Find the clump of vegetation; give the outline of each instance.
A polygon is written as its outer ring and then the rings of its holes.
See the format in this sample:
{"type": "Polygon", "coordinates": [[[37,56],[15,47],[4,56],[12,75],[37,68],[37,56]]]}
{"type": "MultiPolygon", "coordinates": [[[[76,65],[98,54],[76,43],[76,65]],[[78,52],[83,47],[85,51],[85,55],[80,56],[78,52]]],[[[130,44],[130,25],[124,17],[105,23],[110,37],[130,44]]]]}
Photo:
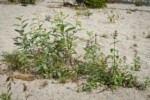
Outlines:
{"type": "Polygon", "coordinates": [[[75,0],[75,1],[79,6],[83,6],[84,4],[84,0],[75,0]]]}
{"type": "Polygon", "coordinates": [[[101,35],[101,37],[106,38],[110,37],[109,36],[109,35],[105,33],[101,35]]]}
{"type": "Polygon", "coordinates": [[[135,6],[142,6],[142,0],[135,0],[135,4],[134,2],[135,6]]]}
{"type": "Polygon", "coordinates": [[[132,70],[139,71],[141,67],[140,58],[138,55],[137,49],[136,51],[135,49],[134,54],[135,52],[133,61],[134,67],[133,65],[132,70]]]}
{"type": "Polygon", "coordinates": [[[89,75],[87,82],[88,83],[83,86],[83,91],[91,91],[92,89],[102,85],[105,85],[112,89],[114,89],[118,87],[119,86],[128,87],[132,87],[136,86],[137,83],[136,76],[135,76],[127,70],[128,65],[125,65],[126,59],[123,59],[119,57],[118,52],[120,52],[116,49],[117,37],[117,33],[115,32],[113,36],[114,40],[113,44],[113,48],[110,49],[111,55],[105,56],[100,50],[99,46],[95,43],[91,45],[92,44],[88,45],[91,47],[89,49],[85,49],[87,53],[86,55],[88,59],[87,63],[79,67],[81,68],[78,68],[83,70],[80,70],[82,73],[83,74],[89,75]],[[112,61],[109,65],[108,60],[112,60],[112,61]],[[89,54],[93,56],[88,56],[89,54]],[[97,52],[98,51],[100,52],[97,52]],[[86,65],[87,64],[89,65],[86,65]]]}
{"type": "Polygon", "coordinates": [[[11,97],[12,94],[8,93],[2,93],[0,97],[1,99],[2,100],[12,100],[11,97]]]}
{"type": "Polygon", "coordinates": [[[89,18],[93,13],[88,10],[81,10],[83,11],[78,11],[74,14],[77,16],[87,16],[89,18]]]}
{"type": "Polygon", "coordinates": [[[36,0],[9,0],[9,2],[16,3],[20,3],[24,5],[25,6],[28,4],[35,4],[36,2],[36,0]]]}
{"type": "Polygon", "coordinates": [[[84,4],[88,7],[93,8],[101,8],[106,7],[106,0],[84,0],[84,4]]]}
{"type": "Polygon", "coordinates": [[[15,25],[20,27],[21,28],[14,30],[19,33],[19,37],[14,38],[15,43],[13,43],[19,47],[16,51],[16,53],[8,54],[4,54],[4,61],[7,62],[8,66],[13,65],[12,67],[16,69],[20,70],[23,72],[30,73],[32,72],[36,74],[41,75],[46,78],[54,78],[58,79],[61,77],[68,78],[72,75],[74,71],[68,69],[73,69],[72,66],[73,63],[72,60],[73,55],[77,53],[75,49],[77,45],[75,41],[79,38],[78,37],[74,35],[80,30],[80,24],[77,20],[76,25],[72,24],[64,21],[67,16],[60,12],[60,16],[56,15],[53,20],[50,21],[53,25],[54,26],[49,28],[51,29],[44,29],[42,21],[38,18],[33,18],[32,20],[35,24],[31,26],[31,30],[28,32],[24,31],[27,26],[29,24],[25,22],[28,20],[23,20],[23,18],[21,17],[17,17],[17,20],[21,21],[20,22],[20,24],[15,25]],[[12,58],[16,57],[15,58],[15,59],[12,58]]]}
{"type": "Polygon", "coordinates": [[[110,13],[107,13],[107,14],[109,21],[109,22],[113,23],[117,22],[115,21],[119,19],[119,15],[117,14],[115,14],[115,13],[112,9],[110,13]]]}
{"type": "Polygon", "coordinates": [[[140,82],[137,84],[137,88],[140,90],[146,90],[150,85],[150,78],[148,77],[146,77],[144,82],[140,82]]]}
{"type": "MultiPolygon", "coordinates": [[[[82,91],[90,91],[98,86],[105,85],[111,89],[115,89],[120,86],[125,87],[137,87],[137,77],[132,74],[133,70],[129,69],[126,63],[126,59],[119,56],[119,50],[116,49],[116,45],[118,41],[117,38],[118,34],[116,31],[113,35],[113,42],[111,43],[112,47],[110,50],[110,55],[105,55],[101,50],[101,46],[99,42],[98,43],[98,38],[97,34],[93,34],[93,32],[87,32],[88,39],[81,38],[76,35],[81,29],[82,24],[76,20],[74,25],[68,22],[67,23],[66,18],[69,17],[61,12],[52,17],[48,20],[45,21],[51,24],[48,29],[44,27],[44,21],[40,19],[38,15],[31,20],[33,24],[29,25],[27,21],[22,18],[24,17],[17,17],[17,20],[21,23],[16,25],[18,28],[14,30],[20,35],[14,38],[15,44],[19,47],[12,54],[6,53],[3,55],[3,60],[9,67],[11,69],[20,71],[24,73],[33,73],[42,77],[46,78],[50,78],[59,79],[61,83],[67,82],[67,80],[71,79],[75,81],[79,87],[80,80],[82,76],[86,76],[86,84],[82,85],[82,91]],[[85,52],[84,56],[82,56],[83,60],[74,57],[79,53],[76,50],[77,45],[77,41],[84,42],[85,46],[83,48],[85,52]],[[27,31],[28,27],[32,29],[27,31]]],[[[139,66],[139,59],[135,61],[135,67],[139,66]]],[[[80,90],[78,87],[78,91],[80,90]]]]}

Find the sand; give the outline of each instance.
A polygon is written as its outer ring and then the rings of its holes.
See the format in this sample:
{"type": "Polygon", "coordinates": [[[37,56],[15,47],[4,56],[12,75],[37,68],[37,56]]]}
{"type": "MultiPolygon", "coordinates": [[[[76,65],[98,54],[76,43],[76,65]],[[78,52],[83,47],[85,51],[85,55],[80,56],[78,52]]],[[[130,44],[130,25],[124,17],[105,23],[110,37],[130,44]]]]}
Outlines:
{"type": "MultiPolygon", "coordinates": [[[[137,74],[140,81],[142,81],[145,77],[150,76],[150,39],[145,38],[150,32],[150,7],[143,6],[141,7],[135,7],[134,5],[122,4],[108,4],[108,7],[103,9],[89,9],[93,13],[89,18],[85,16],[79,16],[78,15],[78,20],[82,22],[82,25],[85,30],[77,34],[82,37],[86,37],[85,31],[92,31],[98,35],[107,34],[109,38],[100,37],[99,41],[105,54],[108,54],[111,47],[110,43],[113,41],[112,34],[116,31],[118,32],[118,36],[119,44],[118,42],[117,47],[121,56],[127,56],[128,63],[131,63],[133,58],[134,52],[132,51],[137,50],[139,55],[141,59],[141,64],[142,68],[137,74]],[[115,14],[119,16],[118,20],[114,23],[110,23],[107,17],[108,17],[107,13],[110,13],[111,10],[113,10],[115,14]],[[132,46],[136,43],[137,47],[132,46]]],[[[70,82],[65,84],[59,84],[53,80],[41,80],[37,79],[34,81],[28,82],[15,79],[16,84],[12,84],[12,88],[11,92],[14,94],[12,96],[13,100],[25,100],[25,94],[23,91],[22,93],[23,83],[27,84],[28,89],[26,95],[28,96],[28,100],[150,100],[150,88],[144,91],[137,90],[133,88],[119,88],[118,90],[114,91],[107,90],[102,92],[103,87],[99,88],[91,93],[77,93],[76,91],[77,87],[75,83],[70,82]],[[48,85],[41,89],[41,84],[46,81],[47,81],[48,85]]],[[[53,5],[57,7],[58,3],[52,3],[49,1],[40,1],[40,3],[33,5],[29,5],[26,7],[20,6],[20,4],[0,4],[0,54],[1,56],[3,51],[11,52],[16,48],[13,44],[13,38],[17,35],[15,31],[14,32],[15,26],[12,26],[17,23],[15,17],[24,15],[24,18],[33,18],[33,14],[37,12],[41,15],[42,19],[43,18],[48,15],[54,15],[53,10],[55,9],[56,12],[62,11],[66,14],[69,14],[69,20],[72,21],[72,17],[77,18],[75,15],[76,10],[72,9],[63,7],[59,8],[49,8],[53,5]]],[[[5,79],[8,77],[4,74],[0,74],[0,94],[6,91],[5,79]]],[[[77,50],[78,50],[80,54],[83,54],[82,50],[79,50],[83,47],[80,42],[77,50]]],[[[5,65],[0,65],[2,70],[2,67],[5,65]]],[[[60,1],[62,0],[57,0],[60,1]]]]}

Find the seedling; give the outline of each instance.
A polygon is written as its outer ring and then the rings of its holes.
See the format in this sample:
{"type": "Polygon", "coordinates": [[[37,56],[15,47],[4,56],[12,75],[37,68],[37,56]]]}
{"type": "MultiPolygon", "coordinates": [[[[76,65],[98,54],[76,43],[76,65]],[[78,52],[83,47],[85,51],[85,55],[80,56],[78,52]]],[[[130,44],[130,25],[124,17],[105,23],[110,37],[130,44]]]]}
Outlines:
{"type": "Polygon", "coordinates": [[[77,16],[87,16],[89,18],[93,13],[88,10],[84,10],[82,11],[78,11],[74,14],[77,16]]]}
{"type": "Polygon", "coordinates": [[[115,21],[119,19],[119,15],[115,14],[113,10],[112,9],[109,15],[109,13],[107,14],[109,21],[109,22],[113,23],[117,22],[115,21]]]}
{"type": "Polygon", "coordinates": [[[140,56],[139,58],[137,50],[134,50],[134,54],[135,52],[133,61],[134,67],[133,65],[132,70],[139,71],[141,67],[140,60],[140,56]]]}

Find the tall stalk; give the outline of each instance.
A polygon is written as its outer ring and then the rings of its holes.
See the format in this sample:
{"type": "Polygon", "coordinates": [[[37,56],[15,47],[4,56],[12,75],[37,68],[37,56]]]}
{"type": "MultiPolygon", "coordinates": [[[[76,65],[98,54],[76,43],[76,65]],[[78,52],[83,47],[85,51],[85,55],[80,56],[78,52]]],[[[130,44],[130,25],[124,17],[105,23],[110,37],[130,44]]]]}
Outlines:
{"type": "Polygon", "coordinates": [[[117,53],[116,48],[116,44],[117,40],[116,37],[117,39],[117,34],[118,34],[116,30],[113,35],[114,42],[113,45],[114,46],[113,49],[113,57],[114,55],[113,60],[113,73],[116,73],[116,66],[117,68],[116,63],[116,51],[117,53]]]}

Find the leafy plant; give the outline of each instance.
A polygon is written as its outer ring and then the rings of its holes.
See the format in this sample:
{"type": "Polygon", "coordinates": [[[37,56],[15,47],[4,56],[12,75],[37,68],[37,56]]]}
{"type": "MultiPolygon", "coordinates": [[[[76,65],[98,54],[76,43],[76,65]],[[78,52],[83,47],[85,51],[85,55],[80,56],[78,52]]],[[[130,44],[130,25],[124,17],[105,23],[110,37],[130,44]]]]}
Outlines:
{"type": "Polygon", "coordinates": [[[148,77],[146,77],[144,81],[145,82],[138,82],[137,86],[135,87],[138,88],[140,90],[146,90],[150,85],[150,78],[148,77]]]}
{"type": "Polygon", "coordinates": [[[142,6],[142,0],[135,0],[135,4],[134,2],[135,6],[142,6]]]}
{"type": "Polygon", "coordinates": [[[75,0],[75,1],[78,5],[82,5],[80,4],[84,3],[84,0],[75,0]]]}
{"type": "MultiPolygon", "coordinates": [[[[3,61],[8,65],[10,69],[20,71],[24,73],[32,73],[41,77],[48,78],[52,78],[60,80],[61,83],[65,83],[68,79],[72,79],[76,82],[78,87],[78,91],[80,91],[80,79],[86,76],[86,84],[82,85],[82,91],[92,91],[92,89],[99,87],[97,86],[105,85],[111,89],[115,89],[120,86],[125,87],[138,87],[137,81],[137,77],[132,74],[133,70],[129,69],[130,65],[126,64],[126,59],[125,55],[123,58],[119,56],[119,50],[117,50],[117,42],[118,42],[117,38],[118,34],[116,30],[113,36],[113,43],[111,43],[112,47],[109,55],[105,55],[101,50],[102,49],[98,39],[98,35],[91,32],[87,32],[88,39],[81,38],[76,35],[81,29],[82,24],[79,21],[75,20],[75,24],[66,21],[68,15],[61,13],[56,14],[47,20],[41,20],[39,15],[36,13],[36,17],[31,20],[32,21],[31,25],[28,24],[28,20],[24,20],[23,17],[16,17],[20,24],[16,24],[17,28],[16,31],[19,35],[15,38],[14,37],[15,45],[19,47],[12,53],[5,53],[3,57],[3,61]],[[82,41],[85,45],[83,49],[85,53],[81,58],[83,58],[83,60],[74,57],[78,54],[76,50],[78,45],[77,41],[82,41]],[[49,26],[45,27],[45,23],[49,23],[49,26]],[[27,28],[30,29],[31,30],[27,30],[27,28]]],[[[134,68],[139,68],[140,62],[139,64],[140,60],[136,53],[134,63],[134,68]]],[[[26,92],[26,86],[24,83],[24,92],[26,92]]]]}
{"type": "Polygon", "coordinates": [[[14,71],[17,70],[21,70],[19,71],[24,72],[28,73],[30,68],[31,68],[30,64],[32,61],[31,59],[30,61],[30,56],[31,58],[30,54],[26,53],[23,53],[17,50],[11,53],[5,52],[4,52],[2,56],[3,56],[3,57],[2,61],[7,65],[9,69],[14,71]]]}
{"type": "Polygon", "coordinates": [[[115,21],[119,19],[119,15],[115,14],[113,10],[112,9],[110,13],[108,13],[108,18],[111,23],[115,23],[115,21]]]}
{"type": "Polygon", "coordinates": [[[2,93],[0,97],[1,99],[2,100],[12,100],[11,97],[12,94],[10,93],[2,93]]]}
{"type": "Polygon", "coordinates": [[[83,15],[88,17],[89,18],[93,13],[88,10],[84,10],[82,11],[78,11],[74,14],[77,16],[79,16],[83,15]]]}
{"type": "Polygon", "coordinates": [[[88,7],[93,8],[99,8],[106,7],[106,0],[84,0],[84,4],[88,7]]]}
{"type": "Polygon", "coordinates": [[[25,72],[34,73],[42,76],[46,78],[54,78],[58,79],[62,77],[66,78],[70,78],[70,76],[74,74],[74,70],[70,70],[68,69],[73,69],[73,63],[72,59],[74,54],[76,54],[76,52],[75,48],[77,47],[77,43],[75,42],[80,38],[75,35],[77,32],[81,30],[80,28],[81,24],[77,20],[75,25],[64,21],[68,16],[69,15],[64,15],[61,11],[60,14],[55,15],[54,19],[49,21],[52,25],[53,26],[48,29],[47,29],[43,27],[44,21],[40,20],[38,15],[35,15],[38,17],[32,19],[33,23],[35,23],[30,25],[31,29],[29,32],[26,32],[26,27],[29,27],[27,21],[29,20],[23,20],[23,18],[21,17],[17,17],[17,18],[20,22],[20,24],[16,24],[16,26],[20,28],[18,29],[14,29],[19,33],[19,37],[14,38],[15,43],[18,47],[18,48],[15,53],[9,54],[4,54],[4,60],[2,60],[13,69],[19,70],[25,72]]]}
{"type": "MultiPolygon", "coordinates": [[[[105,85],[112,89],[117,89],[115,88],[119,86],[128,87],[136,87],[137,82],[136,77],[131,73],[127,71],[128,65],[124,64],[126,63],[126,59],[124,56],[124,59],[121,59],[118,54],[119,51],[116,49],[117,37],[117,32],[115,32],[113,36],[114,42],[111,44],[113,44],[113,48],[110,49],[111,53],[111,55],[106,56],[99,52],[100,53],[96,52],[100,50],[99,49],[95,47],[95,43],[93,46],[89,41],[88,44],[85,48],[86,53],[85,56],[87,62],[83,65],[79,67],[79,69],[78,73],[82,74],[83,75],[89,75],[88,77],[87,84],[84,85],[83,88],[84,91],[91,91],[92,89],[97,87],[101,85],[105,85]],[[108,63],[109,58],[111,61],[112,59],[112,63],[108,63]]],[[[92,40],[92,38],[89,39],[92,40]]]]}
{"type": "Polygon", "coordinates": [[[137,50],[133,51],[135,52],[133,61],[134,67],[133,65],[132,70],[139,71],[141,67],[140,60],[140,56],[139,58],[137,50]]]}
{"type": "Polygon", "coordinates": [[[110,37],[108,35],[108,34],[105,33],[101,35],[101,37],[106,38],[110,37]]]}
{"type": "Polygon", "coordinates": [[[7,0],[13,3],[20,3],[24,5],[25,6],[28,4],[35,4],[36,2],[36,0],[7,0]]]}

